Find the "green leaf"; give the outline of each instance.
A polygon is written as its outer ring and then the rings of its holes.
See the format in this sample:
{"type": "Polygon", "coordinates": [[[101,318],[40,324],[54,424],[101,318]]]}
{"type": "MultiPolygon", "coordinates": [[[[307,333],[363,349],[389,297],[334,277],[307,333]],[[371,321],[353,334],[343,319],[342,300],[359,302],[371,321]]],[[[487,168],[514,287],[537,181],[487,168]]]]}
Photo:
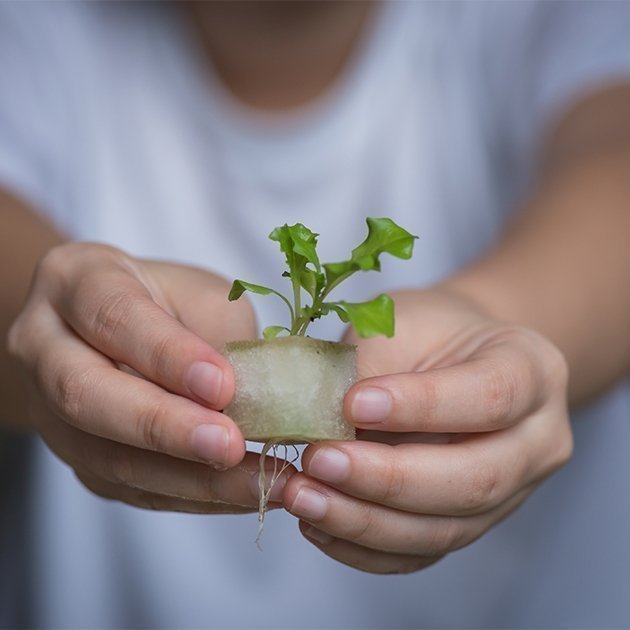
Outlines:
{"type": "Polygon", "coordinates": [[[243,280],[235,280],[228,295],[228,300],[233,301],[239,299],[245,291],[249,291],[258,294],[264,295],[273,294],[282,299],[289,309],[292,323],[295,317],[294,310],[290,302],[284,296],[274,289],[242,281],[243,280]]]}
{"type": "Polygon", "coordinates": [[[263,331],[263,337],[266,339],[272,339],[276,337],[280,333],[283,331],[290,333],[289,329],[283,326],[267,326],[263,331]]]}
{"type": "Polygon", "coordinates": [[[351,323],[357,332],[361,337],[369,337],[379,335],[384,335],[391,338],[394,334],[394,304],[392,299],[384,293],[370,301],[361,303],[351,303],[343,301],[334,303],[344,309],[351,323]]]}
{"type": "Polygon", "coordinates": [[[321,307],[321,314],[326,315],[332,311],[338,315],[340,320],[344,323],[349,323],[350,319],[347,312],[344,308],[340,303],[324,302],[321,307]]]}
{"type": "Polygon", "coordinates": [[[383,253],[388,253],[398,258],[405,259],[411,258],[413,251],[414,242],[417,237],[407,231],[388,218],[367,218],[368,234],[367,239],[352,251],[351,261],[357,264],[361,270],[380,270],[379,256],[383,253]]]}
{"type": "Polygon", "coordinates": [[[320,272],[321,266],[316,250],[318,234],[314,233],[302,224],[298,223],[287,228],[293,243],[293,251],[297,254],[303,257],[314,266],[317,272],[320,272]]]}
{"type": "Polygon", "coordinates": [[[411,258],[416,237],[387,218],[367,218],[368,234],[364,242],[353,250],[350,259],[345,261],[321,264],[316,250],[318,235],[300,223],[277,227],[269,235],[270,239],[277,242],[285,256],[288,269],[281,275],[291,280],[293,304],[281,294],[271,288],[235,280],[229,295],[229,300],[236,300],[246,291],[265,295],[272,293],[281,298],[288,306],[291,316],[290,328],[279,326],[268,326],[264,332],[265,338],[273,338],[284,332],[296,335],[305,335],[309,323],[334,311],[343,322],[351,322],[359,334],[364,337],[381,334],[389,336],[394,334],[394,303],[387,295],[381,295],[371,301],[362,303],[336,302],[323,302],[333,289],[356,272],[362,270],[380,270],[380,255],[384,253],[403,259],[411,258]],[[302,306],[303,290],[313,299],[311,305],[302,306]]]}
{"type": "MultiPolygon", "coordinates": [[[[301,303],[301,289],[304,288],[312,297],[315,301],[324,284],[321,272],[321,267],[316,249],[318,235],[300,223],[290,226],[284,225],[275,229],[269,234],[269,238],[280,243],[281,250],[285,253],[286,262],[289,269],[288,277],[290,277],[293,289],[293,311],[298,319],[302,310],[301,303]],[[307,267],[310,262],[314,266],[314,270],[307,267]]],[[[291,330],[295,335],[298,322],[293,318],[291,330]]]]}
{"type": "Polygon", "coordinates": [[[311,262],[319,273],[321,266],[316,250],[318,234],[313,232],[301,223],[298,223],[292,226],[285,225],[275,228],[269,235],[270,239],[279,243],[282,252],[285,253],[287,264],[291,272],[295,272],[299,268],[304,268],[307,262],[311,262]],[[296,259],[296,255],[302,259],[296,259]]]}
{"type": "Polygon", "coordinates": [[[237,300],[246,290],[255,293],[265,295],[272,293],[278,293],[272,289],[263,286],[245,282],[240,280],[235,280],[228,295],[228,300],[231,301],[237,300]]]}
{"type": "Polygon", "coordinates": [[[288,224],[274,228],[268,237],[270,239],[279,243],[281,251],[286,255],[288,266],[289,264],[289,258],[292,254],[292,241],[288,224]]]}
{"type": "Polygon", "coordinates": [[[309,268],[304,268],[300,277],[301,285],[312,297],[315,300],[323,287],[325,282],[325,275],[309,268]]]}
{"type": "Polygon", "coordinates": [[[332,263],[326,263],[323,265],[326,276],[326,286],[331,288],[335,286],[360,269],[356,263],[352,261],[342,261],[344,262],[332,263]]]}
{"type": "Polygon", "coordinates": [[[327,263],[323,265],[326,275],[326,294],[333,288],[357,271],[362,270],[370,270],[381,271],[379,256],[383,253],[387,253],[402,259],[408,259],[412,257],[414,242],[417,237],[402,228],[389,218],[367,218],[368,234],[364,242],[355,248],[352,252],[350,260],[333,263],[327,263]]]}

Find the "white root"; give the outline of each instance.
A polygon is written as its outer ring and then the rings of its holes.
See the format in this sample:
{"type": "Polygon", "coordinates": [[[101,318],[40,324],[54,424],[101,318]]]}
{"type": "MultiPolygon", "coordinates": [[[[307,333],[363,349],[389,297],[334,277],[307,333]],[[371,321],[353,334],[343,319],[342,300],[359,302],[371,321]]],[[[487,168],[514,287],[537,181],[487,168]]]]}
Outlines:
{"type": "Polygon", "coordinates": [[[294,444],[288,445],[281,440],[271,439],[265,443],[260,455],[259,462],[259,499],[258,530],[255,542],[259,549],[262,550],[260,542],[264,527],[264,522],[272,489],[285,470],[299,459],[299,452],[294,444]],[[265,462],[267,454],[270,450],[272,451],[274,463],[273,473],[267,488],[265,462]],[[278,454],[277,449],[278,445],[283,447],[283,464],[278,471],[278,454]],[[294,452],[294,457],[288,461],[288,451],[290,445],[294,452]]]}

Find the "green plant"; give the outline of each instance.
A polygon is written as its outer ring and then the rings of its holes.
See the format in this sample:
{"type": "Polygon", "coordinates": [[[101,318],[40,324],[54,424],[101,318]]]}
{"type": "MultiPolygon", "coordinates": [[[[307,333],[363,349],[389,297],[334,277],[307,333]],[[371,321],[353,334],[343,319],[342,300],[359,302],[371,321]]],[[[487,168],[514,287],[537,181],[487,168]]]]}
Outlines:
{"type": "Polygon", "coordinates": [[[382,294],[369,301],[358,303],[342,301],[327,301],[329,294],[340,284],[358,271],[380,271],[380,254],[387,253],[401,259],[411,259],[415,237],[388,218],[367,218],[368,235],[364,241],[352,251],[350,259],[340,262],[320,263],[316,248],[318,235],[300,223],[290,226],[286,224],[273,230],[268,238],[279,243],[289,269],[281,275],[290,279],[292,287],[292,302],[275,289],[238,280],[234,281],[228,297],[231,301],[237,299],[246,291],[264,295],[274,294],[284,301],[290,312],[290,326],[275,325],[264,328],[263,335],[267,340],[287,331],[289,335],[304,336],[310,323],[333,312],[345,323],[350,322],[361,337],[380,335],[391,337],[394,333],[394,303],[389,296],[382,294]],[[310,298],[310,303],[302,305],[303,290],[310,298]]]}

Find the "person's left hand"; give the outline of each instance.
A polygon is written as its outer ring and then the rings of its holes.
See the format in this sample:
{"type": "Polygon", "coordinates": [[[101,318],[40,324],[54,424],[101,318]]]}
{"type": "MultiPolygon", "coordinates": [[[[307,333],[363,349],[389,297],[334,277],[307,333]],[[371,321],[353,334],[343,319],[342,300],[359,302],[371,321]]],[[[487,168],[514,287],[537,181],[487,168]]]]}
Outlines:
{"type": "Polygon", "coordinates": [[[567,367],[562,355],[547,339],[530,330],[494,321],[465,299],[442,289],[401,293],[395,294],[397,335],[392,339],[376,338],[361,340],[349,332],[345,340],[358,346],[359,380],[346,394],[344,413],[359,429],[357,442],[329,442],[308,446],[303,457],[303,473],[293,475],[284,491],[284,507],[300,519],[301,532],[327,555],[353,567],[376,573],[404,573],[424,568],[450,552],[472,542],[514,510],[540,482],[568,460],[573,446],[566,401],[567,367]]]}

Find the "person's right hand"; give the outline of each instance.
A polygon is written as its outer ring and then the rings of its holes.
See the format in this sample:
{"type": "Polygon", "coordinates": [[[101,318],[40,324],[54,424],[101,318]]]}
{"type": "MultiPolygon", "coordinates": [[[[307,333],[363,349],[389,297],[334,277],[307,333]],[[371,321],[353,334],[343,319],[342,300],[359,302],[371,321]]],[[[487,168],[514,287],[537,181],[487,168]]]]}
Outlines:
{"type": "MultiPolygon", "coordinates": [[[[8,335],[9,350],[25,367],[37,391],[33,398],[31,421],[51,449],[74,470],[81,482],[96,494],[145,508],[206,513],[252,511],[258,505],[258,455],[245,453],[245,443],[237,426],[221,412],[233,396],[234,376],[229,362],[217,351],[227,340],[254,338],[256,321],[248,301],[227,302],[228,282],[208,272],[179,265],[135,259],[114,248],[100,244],[70,243],[52,249],[38,265],[27,302],[8,335]]],[[[273,499],[281,498],[283,479],[274,486],[273,499]]]]}

